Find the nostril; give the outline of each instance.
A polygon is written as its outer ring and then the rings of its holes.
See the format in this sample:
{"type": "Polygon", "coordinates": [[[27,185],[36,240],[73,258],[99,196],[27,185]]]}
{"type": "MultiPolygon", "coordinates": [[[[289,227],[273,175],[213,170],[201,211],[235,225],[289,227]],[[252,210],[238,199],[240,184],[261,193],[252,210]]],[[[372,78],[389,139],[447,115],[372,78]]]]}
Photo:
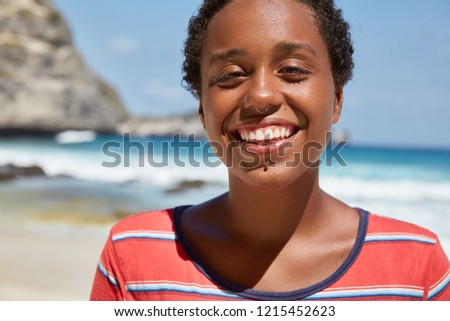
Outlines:
{"type": "Polygon", "coordinates": [[[264,109],[265,110],[260,110],[257,106],[255,107],[256,111],[263,114],[263,113],[267,113],[268,109],[272,106],[270,105],[266,105],[264,109]]]}
{"type": "Polygon", "coordinates": [[[273,114],[278,111],[281,106],[282,105],[267,104],[265,105],[260,105],[244,106],[241,110],[241,116],[252,116],[256,117],[261,116],[265,116],[273,114]]]}

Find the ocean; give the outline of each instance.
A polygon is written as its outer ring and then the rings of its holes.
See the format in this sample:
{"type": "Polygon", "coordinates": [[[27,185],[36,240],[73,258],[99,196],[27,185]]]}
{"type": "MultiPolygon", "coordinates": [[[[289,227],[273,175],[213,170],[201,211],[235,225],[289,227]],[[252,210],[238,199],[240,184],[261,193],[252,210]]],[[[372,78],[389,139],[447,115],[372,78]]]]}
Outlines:
{"type": "MultiPolygon", "coordinates": [[[[227,170],[213,155],[209,145],[202,139],[190,140],[186,137],[155,137],[141,138],[125,136],[102,135],[91,132],[66,132],[56,136],[0,138],[0,165],[13,164],[17,166],[39,165],[48,177],[19,178],[0,182],[0,217],[1,221],[30,220],[42,222],[54,221],[99,222],[117,219],[131,213],[186,204],[196,204],[227,191],[227,170]]],[[[450,150],[401,149],[357,146],[346,144],[330,164],[325,152],[321,169],[321,186],[325,191],[351,205],[379,214],[418,224],[435,232],[440,238],[446,252],[450,255],[450,150]]]]}

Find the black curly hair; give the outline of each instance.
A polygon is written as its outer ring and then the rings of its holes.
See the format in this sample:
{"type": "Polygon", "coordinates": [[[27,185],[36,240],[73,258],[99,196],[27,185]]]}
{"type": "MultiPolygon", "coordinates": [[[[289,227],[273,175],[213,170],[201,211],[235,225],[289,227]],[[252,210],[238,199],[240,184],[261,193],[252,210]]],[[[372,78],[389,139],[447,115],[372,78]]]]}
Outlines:
{"type": "MultiPolygon", "coordinates": [[[[354,51],[349,30],[349,25],[344,19],[342,15],[342,11],[336,7],[333,0],[295,0],[306,5],[311,9],[315,17],[320,32],[326,43],[331,62],[332,71],[334,82],[337,87],[343,87],[352,77],[352,72],[354,65],[352,57],[354,51]]],[[[200,7],[197,14],[191,17],[188,27],[188,35],[185,43],[184,52],[185,60],[182,67],[183,75],[183,86],[198,99],[201,85],[200,61],[208,27],[210,22],[216,13],[233,0],[205,0],[200,7]]]]}

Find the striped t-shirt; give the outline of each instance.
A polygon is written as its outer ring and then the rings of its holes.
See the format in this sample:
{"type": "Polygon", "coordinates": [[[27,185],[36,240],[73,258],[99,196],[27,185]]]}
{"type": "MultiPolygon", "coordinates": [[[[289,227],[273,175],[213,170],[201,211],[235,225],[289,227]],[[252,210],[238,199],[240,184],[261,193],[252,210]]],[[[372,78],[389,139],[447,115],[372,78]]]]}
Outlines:
{"type": "Polygon", "coordinates": [[[344,263],[329,277],[313,286],[288,292],[269,292],[240,288],[222,279],[201,265],[194,252],[185,241],[179,225],[180,216],[186,207],[178,207],[174,209],[155,211],[133,215],[116,224],[112,229],[100,259],[91,294],[91,300],[265,300],[450,300],[450,264],[435,234],[415,225],[376,215],[360,210],[360,221],[356,242],[344,263]]]}

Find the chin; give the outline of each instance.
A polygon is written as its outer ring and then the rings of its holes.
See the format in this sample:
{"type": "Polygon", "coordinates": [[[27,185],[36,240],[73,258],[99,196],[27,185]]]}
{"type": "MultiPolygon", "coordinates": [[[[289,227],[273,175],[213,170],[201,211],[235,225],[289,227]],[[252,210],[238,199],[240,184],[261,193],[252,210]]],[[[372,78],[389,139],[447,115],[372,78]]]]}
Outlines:
{"type": "Polygon", "coordinates": [[[266,167],[261,167],[253,169],[249,171],[243,175],[238,175],[241,182],[250,188],[262,191],[275,191],[282,190],[288,188],[293,184],[297,182],[301,181],[303,175],[306,171],[306,169],[296,168],[292,168],[291,170],[287,170],[286,167],[281,168],[277,168],[273,166],[266,167]]]}

